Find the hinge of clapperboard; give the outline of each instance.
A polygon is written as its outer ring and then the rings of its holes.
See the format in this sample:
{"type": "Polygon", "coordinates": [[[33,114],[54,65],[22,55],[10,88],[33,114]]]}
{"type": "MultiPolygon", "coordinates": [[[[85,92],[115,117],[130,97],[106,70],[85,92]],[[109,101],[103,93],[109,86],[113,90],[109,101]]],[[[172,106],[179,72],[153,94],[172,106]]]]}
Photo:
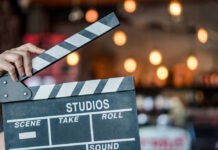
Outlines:
{"type": "MultiPolygon", "coordinates": [[[[130,86],[132,82],[131,77],[123,78],[116,78],[101,80],[92,80],[88,82],[76,82],[60,84],[49,85],[45,85],[34,87],[27,87],[21,82],[28,78],[27,76],[23,77],[19,77],[19,82],[15,82],[11,80],[10,76],[7,74],[0,78],[0,103],[4,103],[20,101],[33,100],[44,99],[56,97],[61,97],[79,95],[83,95],[97,93],[103,93],[121,91],[127,89],[131,89],[135,87],[130,86]],[[99,82],[101,82],[101,85],[107,85],[104,89],[99,90],[99,82]],[[75,86],[79,86],[83,89],[79,91],[74,90],[75,86]],[[111,90],[110,86],[113,86],[114,91],[109,91],[111,90]],[[89,90],[94,89],[96,90],[89,90]]],[[[32,59],[33,75],[34,75],[53,64],[72,52],[76,51],[83,46],[101,36],[119,25],[119,21],[114,13],[110,13],[110,14],[90,25],[84,29],[68,38],[62,42],[36,57],[32,59]]]]}

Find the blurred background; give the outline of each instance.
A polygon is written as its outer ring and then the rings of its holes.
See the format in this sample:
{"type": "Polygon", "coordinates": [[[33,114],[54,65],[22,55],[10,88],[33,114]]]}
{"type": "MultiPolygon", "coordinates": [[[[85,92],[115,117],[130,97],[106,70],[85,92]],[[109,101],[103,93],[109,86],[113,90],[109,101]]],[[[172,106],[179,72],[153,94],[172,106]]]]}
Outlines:
{"type": "Polygon", "coordinates": [[[33,77],[24,82],[29,86],[94,79],[98,79],[122,76],[135,76],[136,95],[138,111],[138,121],[140,128],[141,144],[142,150],[218,150],[218,32],[218,1],[214,0],[96,0],[0,0],[0,52],[13,48],[25,43],[32,43],[42,48],[47,49],[57,44],[74,33],[79,31],[93,22],[113,11],[117,14],[121,24],[119,27],[70,55],[33,77]]]}

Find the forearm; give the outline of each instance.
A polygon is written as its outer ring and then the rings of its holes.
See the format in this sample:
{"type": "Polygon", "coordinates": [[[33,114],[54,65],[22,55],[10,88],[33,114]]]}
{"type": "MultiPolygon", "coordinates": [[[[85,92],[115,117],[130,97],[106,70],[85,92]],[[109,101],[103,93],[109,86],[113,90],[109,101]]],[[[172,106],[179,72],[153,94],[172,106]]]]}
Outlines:
{"type": "Polygon", "coordinates": [[[4,136],[4,133],[2,132],[0,132],[0,150],[5,150],[4,136]]]}

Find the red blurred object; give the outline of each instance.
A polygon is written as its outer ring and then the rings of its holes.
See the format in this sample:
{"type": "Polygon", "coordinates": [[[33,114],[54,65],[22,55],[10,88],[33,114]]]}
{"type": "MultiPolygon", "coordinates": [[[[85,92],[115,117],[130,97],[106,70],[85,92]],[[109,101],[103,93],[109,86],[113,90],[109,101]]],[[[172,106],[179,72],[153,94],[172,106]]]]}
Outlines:
{"type": "Polygon", "coordinates": [[[47,49],[61,42],[66,39],[69,35],[63,34],[55,34],[44,33],[40,34],[26,34],[23,39],[23,42],[26,43],[31,43],[39,46],[43,48],[47,49]]]}
{"type": "Polygon", "coordinates": [[[38,44],[40,40],[40,35],[36,34],[28,34],[24,36],[23,41],[25,43],[31,43],[35,45],[39,45],[38,44]]]}

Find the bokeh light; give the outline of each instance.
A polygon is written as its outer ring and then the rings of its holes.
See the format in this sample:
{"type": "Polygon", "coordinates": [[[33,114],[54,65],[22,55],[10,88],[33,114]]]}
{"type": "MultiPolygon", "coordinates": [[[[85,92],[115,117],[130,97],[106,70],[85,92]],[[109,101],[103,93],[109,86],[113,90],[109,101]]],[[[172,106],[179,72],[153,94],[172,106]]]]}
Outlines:
{"type": "Polygon", "coordinates": [[[125,0],[124,3],[124,9],[126,12],[131,13],[135,12],[136,8],[136,1],[134,0],[125,0]]]}
{"type": "Polygon", "coordinates": [[[169,6],[168,10],[169,8],[169,13],[173,16],[180,16],[182,12],[182,7],[181,3],[177,2],[179,1],[174,1],[174,0],[170,2],[169,6]]]}
{"type": "Polygon", "coordinates": [[[159,67],[158,68],[156,72],[157,77],[161,80],[166,80],[168,77],[168,73],[169,75],[168,70],[165,66],[161,66],[159,67]]]}
{"type": "Polygon", "coordinates": [[[74,8],[74,10],[73,8],[68,17],[69,21],[74,22],[79,20],[83,18],[84,15],[82,10],[78,8],[74,8]]]}
{"type": "Polygon", "coordinates": [[[130,73],[135,72],[136,68],[137,68],[137,64],[135,60],[136,59],[131,58],[127,58],[124,62],[124,67],[125,71],[130,73]]]}
{"type": "Polygon", "coordinates": [[[90,23],[94,22],[98,20],[98,14],[97,10],[93,9],[90,9],[86,12],[85,17],[86,21],[90,23]]]}
{"type": "Polygon", "coordinates": [[[205,43],[208,41],[208,34],[207,30],[203,28],[199,28],[197,33],[197,37],[200,42],[204,44],[205,43]]]}
{"type": "Polygon", "coordinates": [[[78,64],[80,59],[79,54],[76,52],[72,53],[67,56],[67,64],[71,66],[74,66],[78,64]]]}
{"type": "Polygon", "coordinates": [[[143,106],[144,110],[149,111],[153,110],[154,106],[154,99],[151,97],[149,96],[144,98],[143,106]]]}
{"type": "Polygon", "coordinates": [[[149,55],[149,60],[152,65],[157,65],[161,64],[162,60],[162,56],[160,52],[157,50],[152,50],[150,54],[149,55]]]}
{"type": "Polygon", "coordinates": [[[165,125],[169,124],[170,120],[169,116],[166,114],[160,114],[157,118],[157,125],[167,126],[165,125]]]}
{"type": "Polygon", "coordinates": [[[31,0],[19,0],[18,2],[21,7],[24,8],[28,8],[31,2],[31,0]]]}
{"type": "Polygon", "coordinates": [[[189,56],[187,59],[186,63],[187,67],[191,70],[196,70],[198,66],[198,59],[194,56],[189,56]]]}
{"type": "Polygon", "coordinates": [[[141,125],[143,125],[147,123],[149,119],[149,117],[145,114],[142,113],[138,115],[138,123],[141,125]]]}
{"type": "Polygon", "coordinates": [[[125,32],[121,31],[118,31],[114,33],[113,38],[114,43],[118,46],[122,46],[126,44],[127,40],[127,36],[126,36],[125,32]]]}

